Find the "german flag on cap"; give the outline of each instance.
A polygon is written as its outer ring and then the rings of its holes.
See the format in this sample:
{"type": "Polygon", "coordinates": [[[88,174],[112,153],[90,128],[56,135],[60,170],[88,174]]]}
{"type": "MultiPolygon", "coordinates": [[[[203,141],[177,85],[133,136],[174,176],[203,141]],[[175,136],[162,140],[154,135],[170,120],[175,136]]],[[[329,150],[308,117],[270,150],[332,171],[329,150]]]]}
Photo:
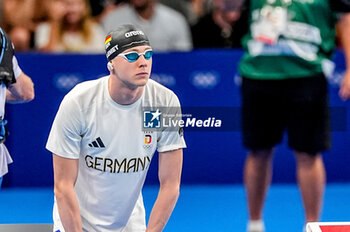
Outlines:
{"type": "Polygon", "coordinates": [[[109,42],[111,41],[112,37],[112,35],[108,35],[110,36],[106,37],[105,41],[105,45],[109,42]]]}

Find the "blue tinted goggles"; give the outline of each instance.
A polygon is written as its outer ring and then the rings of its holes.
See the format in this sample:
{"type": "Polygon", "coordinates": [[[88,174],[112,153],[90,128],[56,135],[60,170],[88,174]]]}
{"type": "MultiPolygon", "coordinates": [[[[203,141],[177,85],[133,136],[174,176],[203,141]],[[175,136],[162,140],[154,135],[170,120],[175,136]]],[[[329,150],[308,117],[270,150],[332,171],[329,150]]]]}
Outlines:
{"type": "Polygon", "coordinates": [[[129,62],[135,62],[142,54],[146,60],[150,60],[151,59],[153,54],[153,50],[151,49],[149,49],[143,52],[144,53],[139,53],[135,51],[133,51],[125,53],[118,54],[118,56],[122,57],[128,61],[129,62]]]}

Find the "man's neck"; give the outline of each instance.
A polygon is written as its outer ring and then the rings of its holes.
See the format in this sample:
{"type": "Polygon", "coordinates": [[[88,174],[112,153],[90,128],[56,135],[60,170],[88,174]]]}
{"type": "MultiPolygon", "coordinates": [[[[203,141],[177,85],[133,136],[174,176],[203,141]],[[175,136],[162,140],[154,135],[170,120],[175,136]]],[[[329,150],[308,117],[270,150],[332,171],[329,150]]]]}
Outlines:
{"type": "Polygon", "coordinates": [[[110,77],[108,83],[108,90],[111,97],[115,102],[121,105],[130,105],[134,103],[141,97],[143,92],[144,86],[132,87],[124,85],[121,83],[115,82],[110,79],[114,77],[110,77]]]}

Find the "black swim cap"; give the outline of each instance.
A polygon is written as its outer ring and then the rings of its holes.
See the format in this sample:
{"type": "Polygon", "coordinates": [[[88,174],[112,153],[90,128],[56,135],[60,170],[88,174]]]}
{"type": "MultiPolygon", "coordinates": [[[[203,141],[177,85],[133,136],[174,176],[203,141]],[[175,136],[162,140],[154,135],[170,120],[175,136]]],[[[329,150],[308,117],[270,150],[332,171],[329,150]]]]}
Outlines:
{"type": "Polygon", "coordinates": [[[143,31],[130,24],[125,24],[127,25],[122,25],[110,32],[108,34],[105,40],[106,54],[108,61],[112,60],[114,58],[119,54],[128,49],[133,47],[146,45],[150,46],[149,40],[143,31]]]}

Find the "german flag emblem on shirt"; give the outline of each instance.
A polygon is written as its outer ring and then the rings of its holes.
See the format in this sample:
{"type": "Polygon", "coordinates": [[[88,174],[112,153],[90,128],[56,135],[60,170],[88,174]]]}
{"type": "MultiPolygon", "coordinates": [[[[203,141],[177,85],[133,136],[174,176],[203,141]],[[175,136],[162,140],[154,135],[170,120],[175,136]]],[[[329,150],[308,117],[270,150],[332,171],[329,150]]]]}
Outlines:
{"type": "Polygon", "coordinates": [[[109,35],[105,40],[105,45],[109,42],[111,41],[111,35],[109,35]]]}

